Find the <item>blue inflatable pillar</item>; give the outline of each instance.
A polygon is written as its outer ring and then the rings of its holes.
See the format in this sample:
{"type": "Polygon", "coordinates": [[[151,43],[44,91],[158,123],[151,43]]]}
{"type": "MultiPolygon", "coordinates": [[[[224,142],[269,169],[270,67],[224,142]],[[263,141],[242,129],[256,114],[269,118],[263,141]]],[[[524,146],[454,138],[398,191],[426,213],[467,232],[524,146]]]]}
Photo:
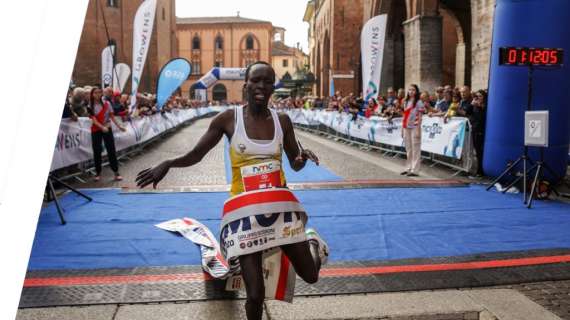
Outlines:
{"type": "MultiPolygon", "coordinates": [[[[549,110],[550,125],[549,136],[549,147],[544,150],[545,162],[561,177],[565,177],[568,159],[570,135],[570,0],[497,0],[494,22],[489,87],[489,95],[483,165],[485,173],[490,176],[498,176],[505,168],[508,162],[515,160],[523,153],[524,141],[524,114],[527,108],[528,67],[499,65],[499,47],[563,48],[564,52],[564,65],[559,68],[535,67],[533,73],[533,87],[532,110],[549,110]]],[[[538,148],[530,148],[529,156],[534,160],[539,160],[538,148]]],[[[546,171],[546,176],[550,181],[552,177],[546,171]]]]}

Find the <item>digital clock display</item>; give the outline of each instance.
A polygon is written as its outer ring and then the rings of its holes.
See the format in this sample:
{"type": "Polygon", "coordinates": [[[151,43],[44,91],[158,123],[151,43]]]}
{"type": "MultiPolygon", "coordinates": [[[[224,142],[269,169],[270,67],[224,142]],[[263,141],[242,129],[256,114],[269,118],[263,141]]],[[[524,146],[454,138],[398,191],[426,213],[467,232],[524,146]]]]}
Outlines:
{"type": "Polygon", "coordinates": [[[500,47],[500,64],[503,65],[526,66],[530,65],[541,66],[560,66],[563,62],[563,49],[555,48],[537,48],[515,47],[500,47]]]}

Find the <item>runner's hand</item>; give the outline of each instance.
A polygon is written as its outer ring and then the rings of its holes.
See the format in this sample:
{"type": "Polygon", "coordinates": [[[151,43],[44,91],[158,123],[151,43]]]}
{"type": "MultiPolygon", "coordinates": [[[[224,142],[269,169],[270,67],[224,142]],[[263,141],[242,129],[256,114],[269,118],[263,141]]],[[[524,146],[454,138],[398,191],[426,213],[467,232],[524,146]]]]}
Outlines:
{"type": "Polygon", "coordinates": [[[137,176],[136,181],[138,187],[143,188],[152,183],[154,189],[156,189],[157,184],[161,181],[168,172],[170,168],[170,162],[166,161],[152,168],[148,168],[139,172],[137,176]]]}
{"type": "Polygon", "coordinates": [[[305,149],[301,152],[301,154],[296,157],[295,161],[300,161],[305,162],[306,160],[310,160],[316,163],[316,165],[319,165],[319,159],[311,150],[305,149]]]}

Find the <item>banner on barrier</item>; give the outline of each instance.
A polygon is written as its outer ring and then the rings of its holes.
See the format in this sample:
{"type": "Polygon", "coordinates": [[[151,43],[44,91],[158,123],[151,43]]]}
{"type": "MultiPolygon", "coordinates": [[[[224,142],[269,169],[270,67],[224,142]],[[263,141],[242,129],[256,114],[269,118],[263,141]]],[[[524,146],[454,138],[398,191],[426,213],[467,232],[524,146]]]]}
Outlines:
{"type": "MultiPolygon", "coordinates": [[[[164,132],[177,126],[189,120],[211,112],[219,112],[228,107],[207,107],[209,108],[187,109],[180,110],[176,109],[169,113],[157,114],[150,116],[137,119],[124,123],[127,130],[122,133],[112,122],[112,128],[115,141],[116,150],[120,151],[130,147],[149,140],[164,132]]],[[[50,170],[51,171],[93,159],[91,132],[91,120],[86,117],[80,117],[77,122],[69,119],[62,119],[55,147],[50,170]]]]}
{"type": "MultiPolygon", "coordinates": [[[[402,118],[396,118],[389,122],[386,118],[374,117],[369,118],[359,117],[354,120],[352,114],[334,112],[319,110],[289,110],[288,113],[293,123],[307,125],[317,125],[321,124],[349,137],[361,139],[373,143],[379,143],[399,147],[404,147],[402,135],[402,118]]],[[[461,159],[462,154],[466,138],[467,122],[467,118],[452,118],[445,124],[442,118],[424,116],[422,119],[422,135],[421,150],[457,159],[461,159]]]]}

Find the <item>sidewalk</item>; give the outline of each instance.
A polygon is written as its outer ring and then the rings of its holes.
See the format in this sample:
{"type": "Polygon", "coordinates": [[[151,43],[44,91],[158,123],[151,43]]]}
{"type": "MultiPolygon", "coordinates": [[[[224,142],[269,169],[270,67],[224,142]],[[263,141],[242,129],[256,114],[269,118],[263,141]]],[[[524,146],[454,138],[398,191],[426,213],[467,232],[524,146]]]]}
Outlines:
{"type": "MultiPolygon", "coordinates": [[[[273,301],[266,301],[264,319],[278,320],[283,319],[379,319],[406,320],[550,320],[561,319],[532,301],[521,293],[511,289],[479,289],[475,290],[455,290],[337,296],[317,297],[296,297],[293,304],[273,301]]],[[[243,304],[244,300],[213,301],[135,305],[112,305],[81,307],[63,307],[19,310],[17,320],[84,320],[157,320],[161,319],[178,320],[203,319],[245,319],[243,304]]]]}

